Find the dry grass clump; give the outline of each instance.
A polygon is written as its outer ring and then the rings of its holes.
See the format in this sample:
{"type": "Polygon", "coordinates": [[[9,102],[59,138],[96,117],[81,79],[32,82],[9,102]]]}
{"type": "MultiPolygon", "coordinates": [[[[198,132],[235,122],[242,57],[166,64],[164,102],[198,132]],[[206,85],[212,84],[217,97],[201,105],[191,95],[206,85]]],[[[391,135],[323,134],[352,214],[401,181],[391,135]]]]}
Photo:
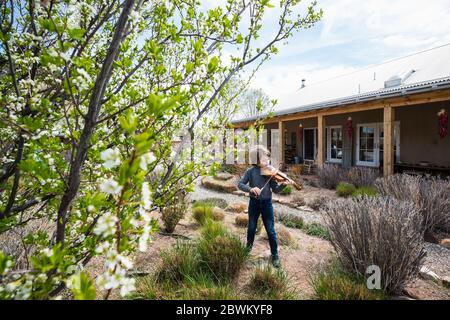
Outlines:
{"type": "Polygon", "coordinates": [[[232,203],[228,205],[225,209],[227,211],[239,213],[241,213],[248,209],[246,208],[248,207],[247,203],[243,202],[235,202],[237,203],[232,203]]]}
{"type": "Polygon", "coordinates": [[[276,230],[277,238],[279,243],[282,245],[288,246],[294,243],[294,239],[288,229],[281,225],[276,228],[276,230]]]}
{"type": "Polygon", "coordinates": [[[280,268],[276,269],[268,265],[263,266],[259,265],[255,270],[249,282],[248,286],[251,292],[261,299],[280,300],[287,300],[296,298],[295,290],[289,285],[289,280],[284,271],[280,268]]]}
{"type": "Polygon", "coordinates": [[[384,293],[380,290],[369,290],[367,287],[363,278],[355,276],[346,272],[339,263],[334,262],[327,266],[320,268],[319,271],[312,275],[310,282],[315,292],[313,298],[319,300],[380,300],[385,298],[384,293]]]}

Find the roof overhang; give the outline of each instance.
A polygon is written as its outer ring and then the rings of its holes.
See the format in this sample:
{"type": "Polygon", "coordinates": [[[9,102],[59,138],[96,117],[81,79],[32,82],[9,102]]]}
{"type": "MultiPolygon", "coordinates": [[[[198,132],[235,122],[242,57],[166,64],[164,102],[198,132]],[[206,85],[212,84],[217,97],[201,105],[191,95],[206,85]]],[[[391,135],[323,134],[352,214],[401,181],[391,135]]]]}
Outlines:
{"type": "MultiPolygon", "coordinates": [[[[391,88],[382,89],[370,92],[317,103],[302,106],[279,110],[274,112],[271,114],[265,114],[258,117],[254,117],[239,119],[231,121],[231,125],[239,126],[257,121],[257,120],[266,119],[262,122],[275,122],[279,119],[293,115],[312,114],[331,109],[359,104],[360,105],[367,103],[367,110],[378,108],[380,108],[379,103],[376,107],[370,108],[370,102],[382,102],[389,103],[389,100],[397,98],[406,97],[418,95],[426,93],[437,92],[444,90],[450,89],[450,81],[450,77],[438,79],[391,88]]],[[[450,90],[448,92],[448,99],[450,99],[450,90]]],[[[407,100],[404,105],[408,104],[407,100]]]]}

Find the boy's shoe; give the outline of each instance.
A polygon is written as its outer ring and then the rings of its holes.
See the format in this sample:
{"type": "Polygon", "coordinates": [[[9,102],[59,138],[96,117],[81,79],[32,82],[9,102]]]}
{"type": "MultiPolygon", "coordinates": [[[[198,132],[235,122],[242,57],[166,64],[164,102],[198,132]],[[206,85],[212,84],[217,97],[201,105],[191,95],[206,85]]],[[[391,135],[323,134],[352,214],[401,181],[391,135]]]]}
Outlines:
{"type": "Polygon", "coordinates": [[[279,258],[278,256],[274,256],[273,258],[272,256],[272,264],[275,268],[279,268],[281,267],[281,263],[279,258]]]}

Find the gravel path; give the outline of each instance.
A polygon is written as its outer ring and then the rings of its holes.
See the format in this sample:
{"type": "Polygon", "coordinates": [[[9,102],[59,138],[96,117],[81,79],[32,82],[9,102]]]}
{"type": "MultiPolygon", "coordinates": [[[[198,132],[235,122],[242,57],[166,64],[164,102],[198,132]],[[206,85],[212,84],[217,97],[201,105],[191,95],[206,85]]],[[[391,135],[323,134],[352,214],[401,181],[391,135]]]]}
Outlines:
{"type": "MultiPolygon", "coordinates": [[[[199,181],[194,192],[190,193],[191,200],[198,200],[206,198],[215,197],[221,198],[229,203],[242,202],[248,202],[248,197],[233,194],[224,192],[220,192],[204,188],[199,181]]],[[[275,212],[282,214],[286,214],[287,213],[301,216],[306,224],[315,223],[324,224],[320,213],[315,211],[306,211],[289,207],[273,201],[273,205],[275,212]]]]}
{"type": "Polygon", "coordinates": [[[450,250],[442,246],[436,244],[425,242],[425,249],[427,253],[425,260],[424,265],[441,277],[450,277],[450,250]]]}

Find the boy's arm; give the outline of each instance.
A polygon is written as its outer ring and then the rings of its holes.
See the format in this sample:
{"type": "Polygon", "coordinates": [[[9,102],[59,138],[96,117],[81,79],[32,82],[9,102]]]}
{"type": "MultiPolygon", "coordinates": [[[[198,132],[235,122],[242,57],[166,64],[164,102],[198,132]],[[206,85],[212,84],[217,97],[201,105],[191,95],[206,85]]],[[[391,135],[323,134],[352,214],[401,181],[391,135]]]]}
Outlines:
{"type": "Polygon", "coordinates": [[[249,193],[251,188],[246,184],[249,182],[250,178],[250,169],[247,169],[243,176],[241,178],[238,184],[238,188],[243,191],[249,193]]]}
{"type": "Polygon", "coordinates": [[[280,193],[286,186],[286,184],[281,184],[277,183],[273,178],[270,182],[270,186],[273,192],[276,193],[280,193]]]}

